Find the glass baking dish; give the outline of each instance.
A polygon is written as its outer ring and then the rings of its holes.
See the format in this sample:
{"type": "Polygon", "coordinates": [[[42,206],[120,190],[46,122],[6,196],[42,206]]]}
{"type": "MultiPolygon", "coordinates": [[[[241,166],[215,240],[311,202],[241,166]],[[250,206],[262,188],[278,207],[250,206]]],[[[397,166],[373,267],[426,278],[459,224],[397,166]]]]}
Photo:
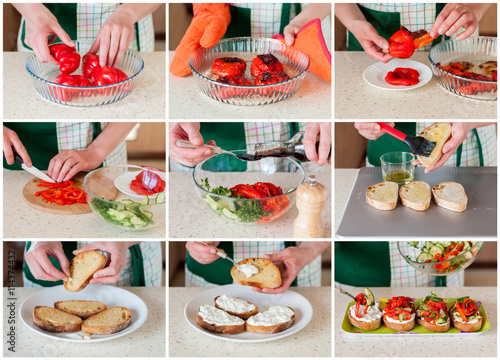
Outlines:
{"type": "Polygon", "coordinates": [[[283,100],[293,95],[300,89],[310,62],[308,55],[292,48],[288,48],[278,40],[262,38],[239,37],[219,41],[216,45],[210,48],[199,48],[190,56],[189,65],[191,70],[201,91],[211,98],[227,104],[240,105],[261,105],[273,103],[283,100]],[[291,79],[276,84],[252,86],[224,84],[215,81],[218,77],[211,72],[212,65],[217,58],[226,57],[240,57],[248,63],[245,73],[247,79],[253,80],[250,71],[250,65],[254,57],[261,54],[272,54],[283,64],[284,70],[291,79]]]}

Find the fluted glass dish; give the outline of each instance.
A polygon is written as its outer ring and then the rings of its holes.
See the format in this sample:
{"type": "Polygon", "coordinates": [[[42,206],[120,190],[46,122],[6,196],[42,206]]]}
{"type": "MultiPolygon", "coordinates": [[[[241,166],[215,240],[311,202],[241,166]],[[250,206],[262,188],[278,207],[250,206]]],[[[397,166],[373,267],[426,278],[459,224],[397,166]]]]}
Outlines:
{"type": "Polygon", "coordinates": [[[273,103],[283,100],[293,95],[300,89],[310,62],[308,55],[292,48],[288,48],[278,40],[267,38],[260,38],[241,37],[222,40],[210,48],[199,48],[190,56],[189,65],[199,88],[203,93],[211,98],[224,103],[236,105],[261,105],[273,103]],[[250,66],[254,57],[262,54],[272,54],[283,64],[284,70],[291,79],[275,84],[254,86],[225,84],[215,81],[219,77],[211,73],[211,69],[215,60],[222,57],[238,57],[247,62],[245,77],[254,83],[254,79],[250,73],[250,66]]]}
{"type": "MultiPolygon", "coordinates": [[[[131,50],[127,50],[117,68],[123,71],[129,77],[128,79],[111,85],[87,87],[79,87],[57,84],[52,81],[60,74],[59,66],[48,63],[40,63],[33,52],[28,58],[25,67],[36,92],[45,99],[59,104],[66,105],[84,107],[90,107],[109,104],[119,101],[131,94],[135,87],[142,71],[144,67],[144,62],[140,55],[131,50]]],[[[75,41],[78,53],[83,57],[91,47],[92,43],[75,41]]],[[[82,74],[82,65],[80,61],[80,67],[70,75],[82,74]]]]}

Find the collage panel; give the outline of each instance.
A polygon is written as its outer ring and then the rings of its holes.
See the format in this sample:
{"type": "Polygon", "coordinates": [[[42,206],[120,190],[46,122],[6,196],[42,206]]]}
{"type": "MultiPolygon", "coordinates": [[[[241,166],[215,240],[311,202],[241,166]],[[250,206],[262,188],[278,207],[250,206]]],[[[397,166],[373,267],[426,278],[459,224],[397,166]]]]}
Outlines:
{"type": "Polygon", "coordinates": [[[214,357],[325,357],[332,357],[331,330],[331,241],[212,241],[205,243],[194,241],[169,241],[169,357],[203,357],[209,354],[214,357]]]}

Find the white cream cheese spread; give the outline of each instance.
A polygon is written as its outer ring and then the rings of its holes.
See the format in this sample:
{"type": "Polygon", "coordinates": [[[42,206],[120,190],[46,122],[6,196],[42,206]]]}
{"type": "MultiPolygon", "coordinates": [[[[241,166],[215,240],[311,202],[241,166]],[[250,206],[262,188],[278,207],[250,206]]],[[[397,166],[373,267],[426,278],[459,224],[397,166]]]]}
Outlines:
{"type": "Polygon", "coordinates": [[[246,278],[249,278],[254,275],[258,273],[259,273],[259,271],[257,267],[253,265],[249,264],[241,264],[243,265],[238,265],[238,270],[239,270],[245,274],[246,278]]]}
{"type": "Polygon", "coordinates": [[[216,303],[219,307],[227,311],[230,311],[236,313],[241,313],[250,312],[255,310],[256,306],[244,300],[226,295],[222,295],[217,298],[216,303]]]}
{"type": "Polygon", "coordinates": [[[244,324],[244,320],[243,320],[238,317],[231,315],[224,311],[213,306],[209,305],[202,305],[199,310],[198,314],[202,319],[208,323],[218,325],[240,325],[244,324]]]}
{"type": "Polygon", "coordinates": [[[356,305],[351,306],[350,310],[349,310],[352,317],[358,321],[363,322],[370,323],[375,321],[382,317],[382,313],[380,310],[380,303],[376,300],[375,304],[368,309],[366,315],[364,312],[365,306],[361,305],[359,309],[359,314],[363,315],[361,317],[357,317],[355,313],[356,305]]]}
{"type": "Polygon", "coordinates": [[[455,322],[459,322],[465,324],[474,324],[478,322],[480,320],[477,318],[473,319],[466,322],[458,315],[458,317],[455,313],[453,314],[454,320],[455,322]]]}
{"type": "MultiPolygon", "coordinates": [[[[409,323],[415,319],[415,313],[411,314],[411,319],[402,321],[396,320],[388,316],[384,317],[384,321],[391,322],[389,323],[405,324],[409,323]]],[[[384,310],[383,314],[387,313],[384,310]]]]}
{"type": "Polygon", "coordinates": [[[259,313],[247,319],[247,324],[254,326],[271,326],[290,321],[295,312],[286,306],[272,306],[267,310],[261,313],[259,313]]]}

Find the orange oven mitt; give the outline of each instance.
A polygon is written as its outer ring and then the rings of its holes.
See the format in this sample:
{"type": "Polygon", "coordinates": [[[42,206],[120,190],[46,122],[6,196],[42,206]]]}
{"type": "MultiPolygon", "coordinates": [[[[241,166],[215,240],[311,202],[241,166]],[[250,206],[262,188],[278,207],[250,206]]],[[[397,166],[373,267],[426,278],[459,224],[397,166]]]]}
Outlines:
{"type": "MultiPolygon", "coordinates": [[[[321,28],[321,23],[319,19],[313,19],[297,32],[294,44],[291,47],[303,52],[310,57],[310,64],[309,71],[321,78],[331,83],[331,78],[332,68],[331,64],[332,58],[330,53],[326,45],[321,28]]],[[[272,38],[279,40],[286,45],[284,35],[276,35],[272,38]]]]}
{"type": "Polygon", "coordinates": [[[172,61],[170,65],[170,70],[171,74],[180,77],[185,76],[191,73],[189,66],[189,58],[200,46],[207,48],[211,47],[216,44],[218,40],[222,39],[226,31],[231,18],[228,4],[220,3],[194,3],[193,8],[194,16],[191,23],[176,50],[172,61]]]}

